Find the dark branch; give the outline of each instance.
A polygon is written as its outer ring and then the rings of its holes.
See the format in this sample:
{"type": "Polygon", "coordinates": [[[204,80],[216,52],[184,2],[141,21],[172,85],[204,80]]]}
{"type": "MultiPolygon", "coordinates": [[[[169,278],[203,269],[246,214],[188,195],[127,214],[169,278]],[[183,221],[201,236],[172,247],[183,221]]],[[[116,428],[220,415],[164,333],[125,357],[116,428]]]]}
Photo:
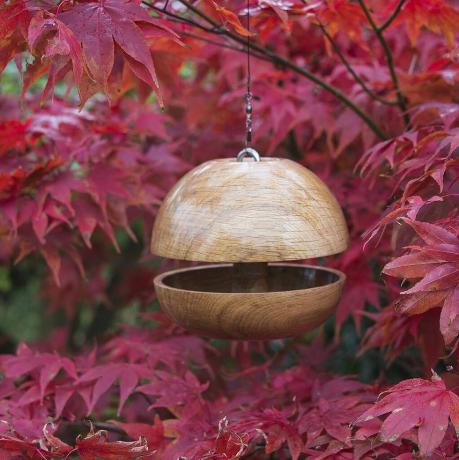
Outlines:
{"type": "MultiPolygon", "coordinates": [[[[209,28],[191,19],[180,16],[169,11],[164,8],[159,8],[151,4],[144,0],[141,3],[161,14],[167,16],[170,21],[185,25],[198,28],[204,32],[215,35],[222,35],[216,28],[209,28]]],[[[225,42],[217,41],[208,38],[204,36],[185,31],[180,31],[180,34],[186,36],[220,47],[229,49],[240,52],[246,53],[246,48],[241,47],[237,47],[225,42]]],[[[257,58],[262,60],[271,61],[268,58],[257,53],[252,54],[257,58]]]]}
{"type": "MultiPolygon", "coordinates": [[[[311,72],[297,65],[293,62],[284,57],[273,52],[267,48],[252,42],[251,49],[260,54],[267,57],[272,62],[281,66],[289,69],[303,76],[316,84],[323,89],[329,92],[360,117],[380,139],[386,139],[385,134],[371,117],[337,88],[323,80],[311,72]]],[[[211,32],[217,29],[221,35],[225,35],[243,46],[247,45],[245,38],[225,29],[221,29],[221,25],[215,21],[199,9],[185,0],[177,0],[213,28],[207,32],[211,32]]]]}
{"type": "Polygon", "coordinates": [[[406,0],[400,0],[399,2],[392,13],[384,23],[378,28],[380,32],[382,32],[389,27],[396,17],[397,17],[401,10],[406,0]]]}
{"type": "MultiPolygon", "coordinates": [[[[151,4],[144,0],[141,3],[161,14],[167,16],[170,21],[197,28],[207,33],[221,35],[215,28],[208,28],[197,22],[191,19],[182,17],[163,8],[159,8],[151,4]]],[[[246,48],[234,46],[225,42],[213,40],[203,36],[184,31],[180,31],[181,36],[186,36],[220,47],[233,50],[239,52],[246,53],[246,48]]],[[[258,53],[253,53],[253,56],[259,59],[271,62],[269,58],[258,53]]]]}
{"type": "MultiPolygon", "coordinates": [[[[191,33],[192,32],[181,31],[181,35],[185,36],[211,44],[220,47],[232,50],[243,53],[246,53],[246,49],[242,47],[238,47],[224,42],[213,40],[203,36],[191,33]]],[[[254,53],[251,55],[259,59],[271,62],[269,58],[258,53],[254,53]]]]}
{"type": "Polygon", "coordinates": [[[409,125],[410,121],[410,118],[407,112],[406,100],[401,91],[397,75],[395,69],[394,59],[390,48],[381,31],[376,24],[365,4],[363,0],[358,0],[359,3],[371,27],[374,31],[384,51],[386,62],[394,87],[396,94],[398,105],[402,113],[402,115],[405,125],[409,125]]]}
{"type": "Polygon", "coordinates": [[[332,46],[338,56],[348,71],[353,77],[355,80],[370,97],[379,102],[383,104],[390,105],[398,105],[398,101],[389,101],[381,97],[372,91],[366,84],[363,80],[355,71],[352,66],[344,55],[339,47],[332,37],[328,32],[323,24],[319,20],[318,24],[321,30],[332,46]]]}
{"type": "Polygon", "coordinates": [[[206,32],[215,34],[218,33],[214,28],[209,28],[189,18],[186,18],[171,12],[165,9],[159,8],[152,4],[144,0],[142,0],[142,4],[152,9],[158,13],[167,16],[171,21],[180,23],[188,25],[202,30],[206,32]]]}

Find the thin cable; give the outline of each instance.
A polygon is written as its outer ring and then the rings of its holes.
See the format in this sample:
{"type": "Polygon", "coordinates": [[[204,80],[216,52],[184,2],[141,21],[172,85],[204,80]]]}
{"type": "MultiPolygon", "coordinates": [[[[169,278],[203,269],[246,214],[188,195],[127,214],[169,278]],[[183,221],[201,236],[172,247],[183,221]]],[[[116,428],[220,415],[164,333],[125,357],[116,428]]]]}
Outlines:
{"type": "Polygon", "coordinates": [[[247,38],[247,75],[246,102],[246,139],[245,141],[246,147],[250,146],[252,139],[252,104],[251,81],[251,58],[250,35],[250,0],[247,0],[247,29],[248,33],[247,38]]]}

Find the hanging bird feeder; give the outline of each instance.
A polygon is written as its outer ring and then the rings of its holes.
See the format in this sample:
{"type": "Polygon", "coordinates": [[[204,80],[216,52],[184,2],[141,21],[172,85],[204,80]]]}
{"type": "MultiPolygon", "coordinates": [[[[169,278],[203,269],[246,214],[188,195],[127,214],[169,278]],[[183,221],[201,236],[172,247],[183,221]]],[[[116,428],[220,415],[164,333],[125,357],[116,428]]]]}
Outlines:
{"type": "Polygon", "coordinates": [[[284,262],[295,260],[323,257],[344,251],[347,247],[348,233],[342,210],[327,186],[311,171],[288,159],[260,158],[252,148],[245,148],[236,159],[222,159],[206,162],[185,175],[168,194],[161,207],[153,230],[151,248],[153,254],[172,259],[218,263],[171,271],[160,275],[154,281],[157,296],[164,311],[183,327],[204,336],[234,339],[272,339],[297,335],[320,325],[333,313],[340,297],[345,277],[340,271],[318,266],[310,266],[284,262]]]}
{"type": "MultiPolygon", "coordinates": [[[[339,271],[318,266],[309,266],[285,262],[326,256],[345,251],[348,240],[347,228],[341,208],[325,184],[312,172],[290,160],[278,158],[262,158],[250,146],[252,139],[252,105],[249,32],[247,39],[246,148],[234,159],[223,159],[206,162],[185,175],[168,194],[159,211],[152,234],[151,252],[159,256],[174,259],[214,263],[165,273],[154,279],[157,296],[164,311],[183,327],[203,336],[232,339],[273,339],[298,335],[318,326],[331,316],[340,298],[345,276],[339,271]]],[[[247,28],[250,32],[250,8],[247,0],[247,28]]]]}

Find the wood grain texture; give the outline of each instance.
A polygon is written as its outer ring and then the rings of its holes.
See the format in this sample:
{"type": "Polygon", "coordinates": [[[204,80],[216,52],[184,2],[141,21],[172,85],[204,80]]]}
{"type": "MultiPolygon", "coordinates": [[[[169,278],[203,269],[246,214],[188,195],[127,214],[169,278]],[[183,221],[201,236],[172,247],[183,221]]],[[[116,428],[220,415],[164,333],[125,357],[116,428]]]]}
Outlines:
{"type": "Polygon", "coordinates": [[[167,195],[158,214],[152,235],[151,250],[154,254],[173,259],[212,262],[263,262],[297,260],[325,256],[341,252],[346,249],[348,242],[348,232],[341,208],[328,188],[315,174],[291,160],[275,158],[264,158],[259,162],[248,160],[241,162],[231,159],[223,159],[206,162],[185,175],[167,195]]]}
{"type": "Polygon", "coordinates": [[[158,276],[154,282],[157,295],[162,308],[172,319],[185,328],[203,336],[230,339],[266,340],[294,336],[315,328],[332,315],[340,297],[345,278],[344,274],[336,270],[319,267],[291,264],[269,264],[267,271],[267,285],[265,291],[234,292],[234,277],[239,275],[232,265],[209,265],[172,271],[158,276]]]}

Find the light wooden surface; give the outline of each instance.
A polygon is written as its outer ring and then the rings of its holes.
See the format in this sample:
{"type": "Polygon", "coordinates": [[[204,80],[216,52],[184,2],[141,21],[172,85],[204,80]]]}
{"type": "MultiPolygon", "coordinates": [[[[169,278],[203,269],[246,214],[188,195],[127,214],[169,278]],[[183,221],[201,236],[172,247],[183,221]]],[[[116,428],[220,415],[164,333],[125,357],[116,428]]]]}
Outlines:
{"type": "Polygon", "coordinates": [[[261,262],[297,260],[325,256],[341,252],[347,248],[348,232],[341,208],[325,184],[309,170],[290,160],[275,158],[263,158],[259,163],[249,160],[238,162],[234,159],[224,159],[209,161],[191,171],[178,182],[165,199],[158,214],[152,235],[151,250],[154,254],[173,259],[212,262],[261,262]]]}
{"type": "Polygon", "coordinates": [[[315,328],[332,315],[340,297],[345,278],[344,274],[336,270],[295,264],[269,264],[267,268],[266,284],[257,288],[249,287],[250,292],[244,292],[244,287],[239,286],[239,293],[234,278],[238,276],[238,268],[234,269],[232,265],[208,265],[172,271],[158,276],[154,282],[157,295],[163,310],[180,325],[193,332],[204,336],[231,339],[263,340],[294,336],[315,328]]]}

